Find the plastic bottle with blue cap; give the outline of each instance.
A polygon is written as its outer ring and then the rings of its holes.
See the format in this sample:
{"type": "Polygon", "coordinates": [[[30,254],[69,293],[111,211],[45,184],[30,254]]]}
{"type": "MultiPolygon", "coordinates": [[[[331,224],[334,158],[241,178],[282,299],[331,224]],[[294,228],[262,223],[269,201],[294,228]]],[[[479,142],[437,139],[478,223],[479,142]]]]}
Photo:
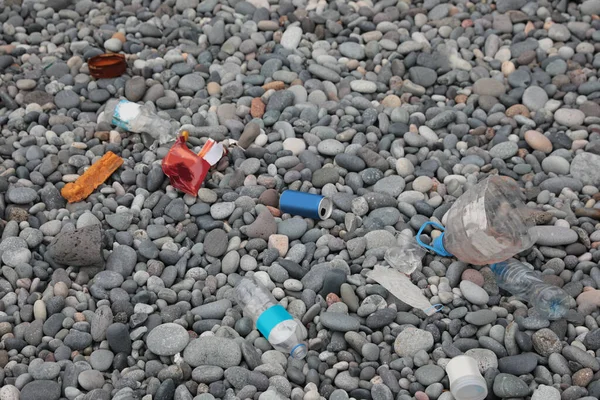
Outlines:
{"type": "Polygon", "coordinates": [[[417,243],[441,256],[454,256],[461,261],[476,265],[482,265],[491,264],[503,261],[531,247],[535,241],[535,237],[531,233],[530,228],[534,226],[532,211],[521,201],[521,192],[517,183],[511,178],[499,176],[490,176],[465,192],[452,206],[447,214],[446,228],[434,222],[429,221],[422,225],[417,234],[417,243]],[[434,239],[431,245],[423,243],[420,236],[429,225],[442,231],[440,235],[434,239]]]}
{"type": "Polygon", "coordinates": [[[303,335],[301,326],[274,297],[269,291],[253,277],[244,277],[235,288],[234,295],[237,302],[244,310],[247,315],[253,319],[257,329],[269,342],[276,350],[290,354],[293,358],[300,359],[304,358],[307,353],[307,348],[305,343],[301,339],[303,335]]]}

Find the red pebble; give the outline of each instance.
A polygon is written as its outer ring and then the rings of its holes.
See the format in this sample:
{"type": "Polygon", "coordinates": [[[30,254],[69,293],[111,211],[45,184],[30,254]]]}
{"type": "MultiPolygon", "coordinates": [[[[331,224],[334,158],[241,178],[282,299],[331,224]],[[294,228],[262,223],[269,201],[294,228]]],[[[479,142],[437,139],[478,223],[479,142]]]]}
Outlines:
{"type": "Polygon", "coordinates": [[[416,400],[429,400],[429,398],[427,394],[426,393],[421,391],[417,391],[415,394],[415,396],[416,400]]]}
{"type": "Polygon", "coordinates": [[[329,293],[326,297],[326,302],[328,306],[330,306],[335,303],[339,302],[342,300],[334,293],[329,293]]]}
{"type": "Polygon", "coordinates": [[[467,20],[463,20],[463,23],[462,21],[461,25],[463,28],[472,27],[474,24],[472,20],[470,19],[465,19],[467,20]]]}
{"type": "Polygon", "coordinates": [[[463,272],[462,276],[462,280],[467,280],[472,282],[481,287],[483,286],[484,282],[484,278],[482,274],[478,271],[474,269],[468,269],[463,272]]]}

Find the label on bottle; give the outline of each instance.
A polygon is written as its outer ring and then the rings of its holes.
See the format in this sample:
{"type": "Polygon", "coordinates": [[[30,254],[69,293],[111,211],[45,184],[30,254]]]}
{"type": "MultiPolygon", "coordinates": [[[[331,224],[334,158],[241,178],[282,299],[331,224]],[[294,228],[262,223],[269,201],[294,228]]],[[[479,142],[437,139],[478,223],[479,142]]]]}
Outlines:
{"type": "Polygon", "coordinates": [[[288,320],[292,320],[293,318],[287,311],[284,307],[278,304],[269,308],[260,315],[256,322],[256,326],[259,331],[264,337],[268,339],[271,331],[275,326],[284,321],[288,320]]]}
{"type": "Polygon", "coordinates": [[[141,105],[125,100],[121,100],[117,105],[113,114],[112,124],[125,130],[128,131],[130,130],[130,122],[137,117],[141,109],[141,105]]]}

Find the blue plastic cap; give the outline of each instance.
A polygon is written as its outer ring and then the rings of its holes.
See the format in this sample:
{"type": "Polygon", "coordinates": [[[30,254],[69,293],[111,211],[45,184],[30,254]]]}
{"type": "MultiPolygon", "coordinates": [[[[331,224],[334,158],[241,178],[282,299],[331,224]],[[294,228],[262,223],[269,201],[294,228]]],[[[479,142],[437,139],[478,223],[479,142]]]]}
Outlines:
{"type": "Polygon", "coordinates": [[[435,238],[432,245],[433,249],[438,255],[446,257],[452,256],[452,254],[447,251],[444,246],[443,242],[444,234],[446,233],[442,232],[437,238],[435,238]]]}

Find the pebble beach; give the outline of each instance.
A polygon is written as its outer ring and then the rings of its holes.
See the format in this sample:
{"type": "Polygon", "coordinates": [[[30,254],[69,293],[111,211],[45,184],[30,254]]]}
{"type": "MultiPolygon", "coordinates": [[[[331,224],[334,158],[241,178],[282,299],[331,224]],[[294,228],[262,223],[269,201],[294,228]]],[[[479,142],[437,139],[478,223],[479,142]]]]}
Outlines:
{"type": "MultiPolygon", "coordinates": [[[[600,0],[378,0],[104,0],[0,0],[0,400],[321,400],[453,400],[446,368],[452,358],[464,354],[475,359],[488,387],[488,399],[565,400],[600,399],[600,0]],[[545,283],[559,286],[573,298],[566,317],[551,321],[540,317],[528,303],[499,288],[491,269],[428,253],[410,279],[440,311],[429,316],[396,298],[368,276],[401,232],[413,237],[427,220],[445,224],[447,211],[465,191],[492,174],[515,179],[534,222],[535,244],[515,257],[537,270],[545,283]],[[229,144],[228,153],[211,169],[196,197],[173,189],[160,166],[172,143],[160,145],[149,135],[123,131],[102,119],[107,101],[122,98],[144,106],[172,124],[173,132],[188,130],[190,148],[197,153],[208,138],[229,144]],[[255,276],[303,327],[309,354],[301,360],[275,350],[234,300],[233,287],[245,276],[255,276]],[[69,203],[60,193],[110,150],[123,159],[124,164],[84,201],[69,203]],[[282,213],[278,199],[285,189],[324,195],[334,203],[330,218],[318,220],[282,213]],[[116,78],[94,79],[87,60],[103,53],[125,54],[127,72],[116,78]]],[[[442,232],[428,227],[420,239],[429,244],[442,232]]]]}

